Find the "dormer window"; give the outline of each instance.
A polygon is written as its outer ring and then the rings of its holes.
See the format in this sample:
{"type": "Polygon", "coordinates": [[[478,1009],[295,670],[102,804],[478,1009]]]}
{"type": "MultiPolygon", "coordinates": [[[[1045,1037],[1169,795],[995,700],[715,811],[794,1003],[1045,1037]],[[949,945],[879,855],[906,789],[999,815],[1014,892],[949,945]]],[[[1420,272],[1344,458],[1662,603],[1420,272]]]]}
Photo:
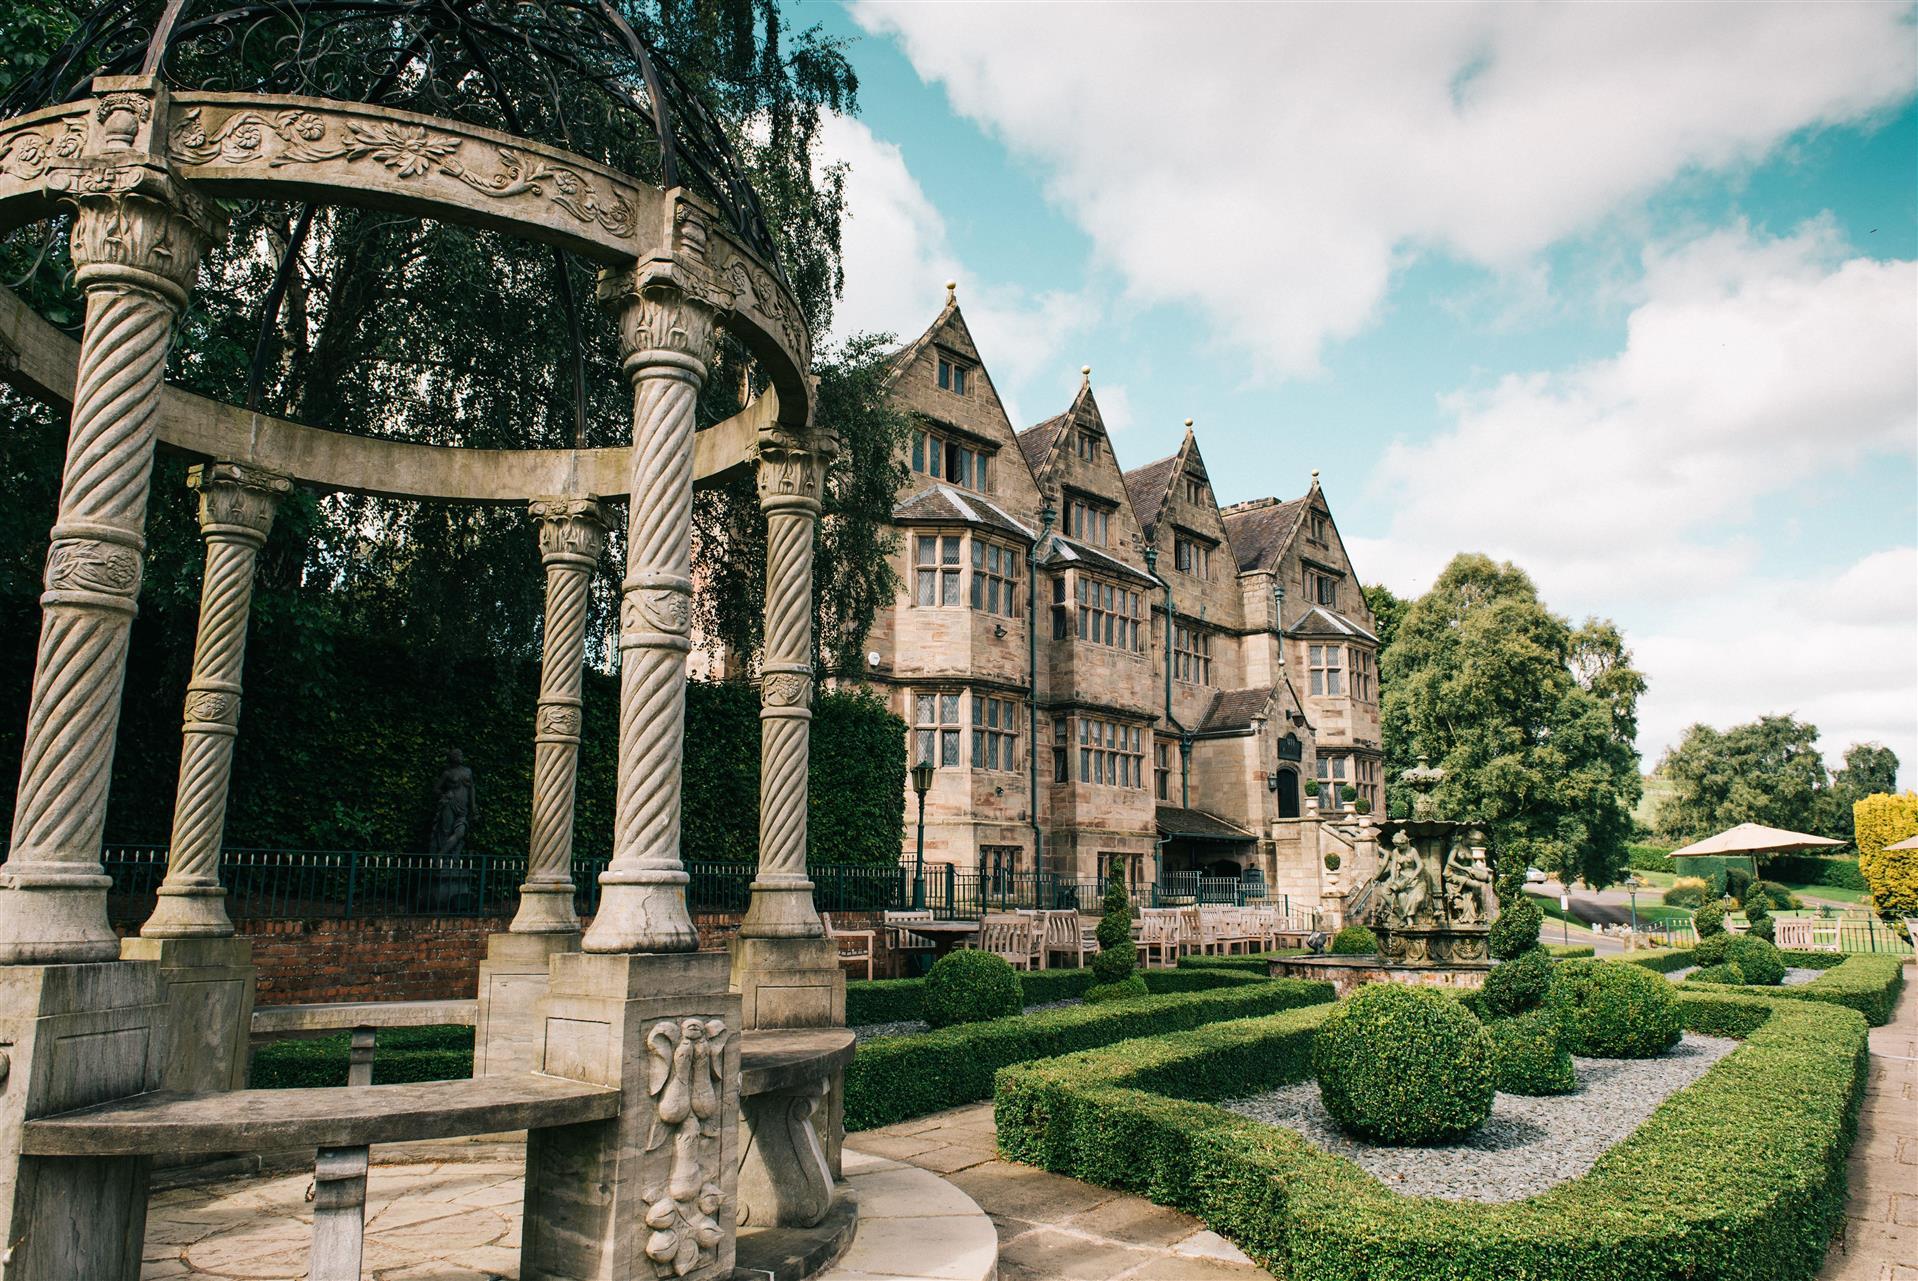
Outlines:
{"type": "Polygon", "coordinates": [[[1175,536],[1175,564],[1180,573],[1202,580],[1209,579],[1212,547],[1206,542],[1180,534],[1175,536]]]}
{"type": "Polygon", "coordinates": [[[1109,545],[1110,525],[1110,509],[1095,505],[1083,499],[1074,497],[1067,500],[1065,530],[1067,535],[1087,544],[1102,546],[1109,545]]]}
{"type": "Polygon", "coordinates": [[[1081,460],[1089,462],[1096,461],[1099,455],[1099,439],[1095,433],[1088,431],[1078,431],[1076,435],[1076,447],[1078,455],[1081,460]]]}
{"type": "Polygon", "coordinates": [[[911,458],[913,471],[982,493],[989,493],[989,453],[926,430],[916,430],[913,435],[911,458]]]}
{"type": "Polygon", "coordinates": [[[967,395],[969,386],[971,371],[969,366],[941,355],[937,362],[937,376],[938,386],[957,395],[967,395]]]}

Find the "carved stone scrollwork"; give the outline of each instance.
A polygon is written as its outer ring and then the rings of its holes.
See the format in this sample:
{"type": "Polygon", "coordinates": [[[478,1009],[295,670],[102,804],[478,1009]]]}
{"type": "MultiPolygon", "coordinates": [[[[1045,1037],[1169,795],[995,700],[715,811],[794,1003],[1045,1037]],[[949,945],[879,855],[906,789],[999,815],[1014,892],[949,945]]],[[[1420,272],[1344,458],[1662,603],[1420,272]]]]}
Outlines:
{"type": "MultiPolygon", "coordinates": [[[[44,585],[49,594],[82,594],[112,598],[124,598],[123,607],[130,613],[142,579],[142,557],[133,546],[91,538],[66,538],[55,542],[49,551],[44,573],[44,585]]],[[[122,608],[122,601],[103,600],[94,602],[109,608],[122,608]]]]}
{"type": "Polygon", "coordinates": [[[776,707],[806,707],[811,705],[812,681],[810,675],[795,673],[773,673],[763,679],[762,698],[766,705],[776,707]]]}
{"type": "Polygon", "coordinates": [[[659,1156],[648,1169],[657,1171],[663,1163],[664,1179],[641,1189],[647,1208],[645,1222],[650,1231],[644,1250],[659,1278],[683,1276],[714,1261],[722,1237],[725,1173],[720,1166],[724,1140],[720,1130],[725,1099],[724,1057],[730,1032],[723,1020],[687,1018],[661,1021],[647,1033],[648,1089],[656,1109],[644,1150],[650,1158],[659,1156]]]}
{"type": "Polygon", "coordinates": [[[762,1227],[811,1227],[824,1218],[832,1203],[832,1174],[819,1137],[819,1121],[831,1084],[823,1078],[794,1091],[752,1096],[742,1100],[746,1137],[742,1146],[740,1178],[740,1225],[762,1227]]]}

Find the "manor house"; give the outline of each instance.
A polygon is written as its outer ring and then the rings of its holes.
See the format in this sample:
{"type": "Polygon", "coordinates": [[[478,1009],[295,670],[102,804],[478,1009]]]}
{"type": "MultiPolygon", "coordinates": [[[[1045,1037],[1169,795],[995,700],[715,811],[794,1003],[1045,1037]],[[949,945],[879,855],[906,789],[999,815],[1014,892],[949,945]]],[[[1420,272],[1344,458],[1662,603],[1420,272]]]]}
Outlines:
{"type": "MultiPolygon", "coordinates": [[[[1009,420],[952,293],[931,328],[895,356],[891,393],[915,420],[906,461],[910,479],[893,510],[901,591],[870,633],[867,678],[908,724],[908,761],[935,765],[925,816],[926,862],[991,873],[1044,871],[1088,877],[1119,860],[1135,884],[1193,873],[1261,879],[1305,906],[1335,911],[1372,870],[1358,859],[1357,812],[1383,810],[1376,627],[1315,471],[1302,497],[1258,499],[1220,508],[1191,424],[1174,455],[1124,471],[1106,431],[1088,374],[1064,411],[1021,432],[1009,420]]],[[[908,791],[906,854],[913,852],[915,800],[908,791]]]]}

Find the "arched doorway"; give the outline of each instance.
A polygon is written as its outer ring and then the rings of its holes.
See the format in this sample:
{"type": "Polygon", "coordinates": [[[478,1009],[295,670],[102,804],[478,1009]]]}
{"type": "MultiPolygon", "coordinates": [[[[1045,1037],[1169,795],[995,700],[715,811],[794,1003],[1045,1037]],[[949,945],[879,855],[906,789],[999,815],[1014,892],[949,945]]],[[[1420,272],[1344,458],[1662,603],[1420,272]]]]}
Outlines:
{"type": "Polygon", "coordinates": [[[1278,817],[1283,819],[1300,817],[1300,787],[1297,771],[1285,767],[1277,772],[1278,817]]]}

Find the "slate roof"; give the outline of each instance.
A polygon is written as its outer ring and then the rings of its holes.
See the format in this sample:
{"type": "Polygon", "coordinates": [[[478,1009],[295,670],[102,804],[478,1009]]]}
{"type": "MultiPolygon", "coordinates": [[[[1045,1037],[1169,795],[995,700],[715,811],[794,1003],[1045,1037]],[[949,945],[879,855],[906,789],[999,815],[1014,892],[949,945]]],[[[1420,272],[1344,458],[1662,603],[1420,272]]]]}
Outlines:
{"type": "Polygon", "coordinates": [[[1141,570],[1088,545],[1055,533],[1050,538],[1041,557],[1042,564],[1055,564],[1065,562],[1080,563],[1103,572],[1157,586],[1159,581],[1141,570]]]}
{"type": "Polygon", "coordinates": [[[1272,568],[1299,523],[1307,503],[1308,496],[1283,502],[1272,499],[1259,500],[1235,505],[1222,511],[1221,516],[1241,571],[1272,568]]]}
{"type": "Polygon", "coordinates": [[[1378,637],[1371,631],[1343,615],[1320,606],[1315,606],[1286,629],[1287,636],[1306,637],[1357,637],[1377,643],[1378,637]]]}
{"type": "Polygon", "coordinates": [[[1199,810],[1161,804],[1156,808],[1156,823],[1160,836],[1237,843],[1251,842],[1256,839],[1253,834],[1222,818],[1199,810]]]}
{"type": "Polygon", "coordinates": [[[1055,442],[1070,416],[1070,411],[1055,416],[1016,434],[1019,447],[1031,471],[1036,475],[1049,458],[1055,442]]]}
{"type": "Polygon", "coordinates": [[[1123,479],[1133,510],[1142,530],[1150,534],[1156,523],[1170,490],[1171,480],[1181,458],[1176,454],[1123,473],[1123,479]]]}
{"type": "Polygon", "coordinates": [[[1036,533],[989,499],[977,494],[963,492],[944,484],[934,484],[907,497],[895,506],[892,513],[893,522],[899,524],[927,523],[942,524],[960,523],[987,527],[1011,534],[1028,543],[1034,539],[1036,533]]]}
{"type": "Polygon", "coordinates": [[[1273,687],[1255,687],[1249,688],[1218,691],[1201,722],[1198,732],[1248,729],[1255,715],[1264,715],[1275,694],[1273,687]]]}

